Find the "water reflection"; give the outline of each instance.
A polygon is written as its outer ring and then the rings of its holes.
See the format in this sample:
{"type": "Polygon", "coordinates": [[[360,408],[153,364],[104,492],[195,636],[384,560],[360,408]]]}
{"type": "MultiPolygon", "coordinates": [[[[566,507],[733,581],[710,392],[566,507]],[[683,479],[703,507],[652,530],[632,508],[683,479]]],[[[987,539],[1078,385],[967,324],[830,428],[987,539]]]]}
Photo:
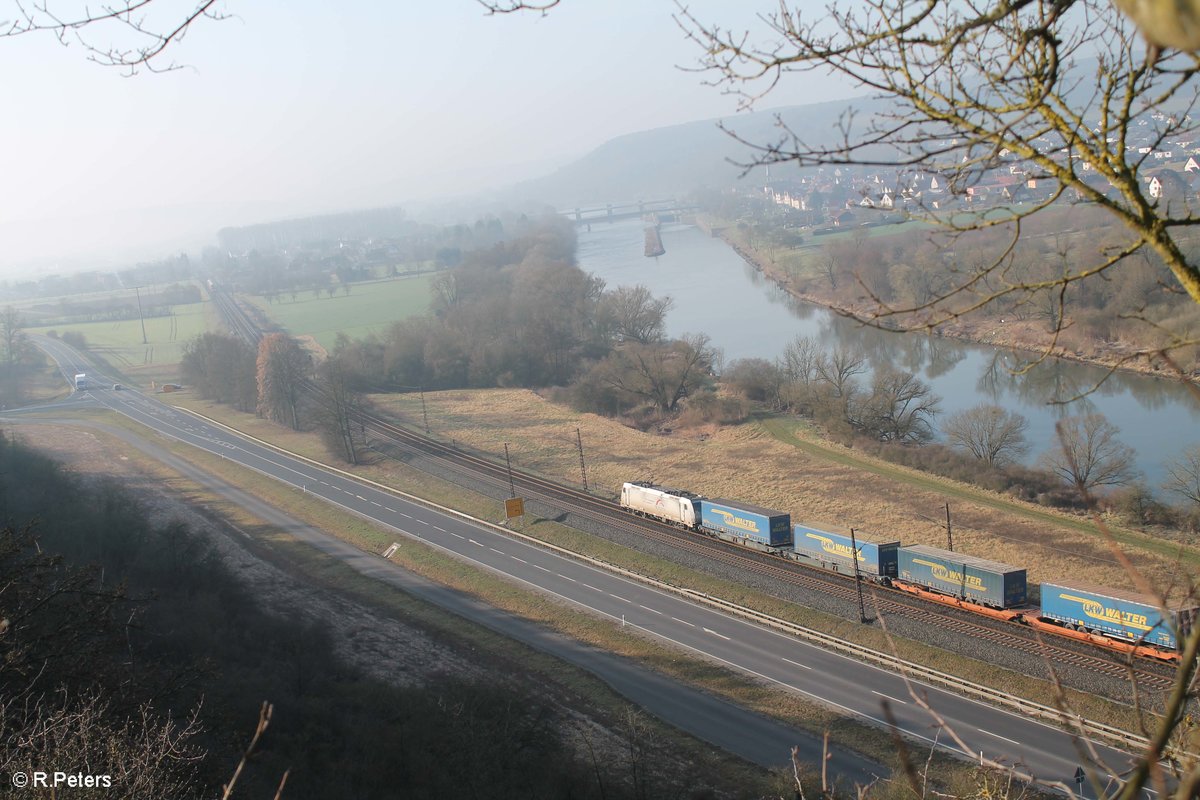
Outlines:
{"type": "Polygon", "coordinates": [[[940,397],[943,416],[987,401],[1021,413],[1030,420],[1031,461],[1054,440],[1054,421],[1065,416],[1100,412],[1121,429],[1120,439],[1138,452],[1138,464],[1151,487],[1160,484],[1165,475],[1164,463],[1200,440],[1200,407],[1186,389],[1175,382],[1129,373],[1108,374],[1105,369],[1049,358],[1018,374],[1017,369],[1031,359],[1031,354],[967,344],[935,335],[887,333],[837,315],[825,309],[793,298],[749,265],[721,241],[689,226],[663,226],[662,235],[667,254],[652,260],[643,256],[644,239],[639,221],[596,226],[579,234],[580,266],[604,279],[609,286],[643,284],[659,295],[670,295],[676,302],[666,321],[669,335],[704,331],[724,353],[726,362],[745,357],[778,358],[796,336],[815,337],[828,350],[849,346],[863,351],[873,369],[890,364],[923,377],[940,397]],[[1061,402],[1085,394],[1065,405],[1061,402]]]}

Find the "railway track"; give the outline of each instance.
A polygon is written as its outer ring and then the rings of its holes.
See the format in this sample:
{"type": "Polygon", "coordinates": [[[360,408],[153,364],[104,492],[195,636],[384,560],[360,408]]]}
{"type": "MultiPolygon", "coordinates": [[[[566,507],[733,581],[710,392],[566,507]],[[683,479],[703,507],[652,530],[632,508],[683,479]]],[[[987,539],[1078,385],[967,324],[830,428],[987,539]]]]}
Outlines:
{"type": "MultiPolygon", "coordinates": [[[[529,500],[717,562],[811,591],[857,604],[857,591],[853,579],[768,555],[742,549],[719,540],[630,514],[615,503],[530,473],[512,470],[511,479],[519,494],[529,500]]],[[[1000,645],[1055,665],[1066,665],[1120,680],[1131,679],[1130,665],[1085,646],[1054,642],[1016,624],[969,618],[968,612],[957,611],[902,593],[881,589],[872,592],[872,605],[880,614],[926,621],[933,615],[938,618],[937,627],[976,640],[1000,645]]],[[[373,412],[362,411],[356,420],[380,441],[405,452],[436,461],[451,470],[507,492],[511,474],[503,465],[404,428],[373,412]]],[[[213,300],[236,334],[255,344],[264,335],[260,328],[228,294],[214,290],[213,300]]],[[[1133,667],[1132,675],[1142,690],[1164,691],[1173,685],[1173,670],[1147,662],[1133,667]]]]}

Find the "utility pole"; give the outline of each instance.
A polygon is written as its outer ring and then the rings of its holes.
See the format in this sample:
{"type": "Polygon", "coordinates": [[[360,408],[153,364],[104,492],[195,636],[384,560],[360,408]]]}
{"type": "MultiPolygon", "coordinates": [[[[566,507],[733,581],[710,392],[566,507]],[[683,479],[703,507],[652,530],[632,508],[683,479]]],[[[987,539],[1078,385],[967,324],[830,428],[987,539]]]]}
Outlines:
{"type": "Polygon", "coordinates": [[[507,471],[510,484],[510,497],[514,498],[516,497],[515,488],[511,466],[508,443],[504,442],[504,448],[507,471]]]}
{"type": "Polygon", "coordinates": [[[951,520],[950,507],[948,502],[944,505],[945,515],[945,522],[943,525],[939,520],[920,514],[916,515],[923,519],[927,520],[944,529],[947,535],[947,550],[954,551],[951,520]]]}
{"type": "Polygon", "coordinates": [[[419,387],[419,390],[421,402],[425,433],[429,436],[430,430],[424,394],[423,393],[423,387],[419,387]]]}
{"type": "Polygon", "coordinates": [[[867,623],[868,621],[865,611],[865,605],[862,590],[858,561],[860,553],[856,540],[856,535],[855,531],[852,527],[850,531],[852,543],[852,556],[854,571],[854,576],[860,613],[860,623],[867,623]]]}
{"type": "Polygon", "coordinates": [[[140,300],[140,287],[135,287],[139,312],[139,320],[141,324],[141,329],[143,337],[143,344],[148,344],[144,323],[144,318],[142,310],[142,306],[140,300]]]}
{"type": "Polygon", "coordinates": [[[577,427],[577,443],[579,455],[581,471],[583,486],[585,493],[588,492],[588,484],[583,450],[580,429],[577,427]]]}

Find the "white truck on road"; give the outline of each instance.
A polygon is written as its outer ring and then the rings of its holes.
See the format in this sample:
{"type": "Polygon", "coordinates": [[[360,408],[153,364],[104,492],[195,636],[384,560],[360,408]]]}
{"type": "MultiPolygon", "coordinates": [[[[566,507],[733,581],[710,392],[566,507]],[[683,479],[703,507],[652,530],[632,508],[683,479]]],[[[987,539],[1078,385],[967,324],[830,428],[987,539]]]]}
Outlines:
{"type": "Polygon", "coordinates": [[[88,388],[89,383],[87,375],[84,373],[79,373],[75,375],[74,382],[76,391],[82,391],[88,388]]]}

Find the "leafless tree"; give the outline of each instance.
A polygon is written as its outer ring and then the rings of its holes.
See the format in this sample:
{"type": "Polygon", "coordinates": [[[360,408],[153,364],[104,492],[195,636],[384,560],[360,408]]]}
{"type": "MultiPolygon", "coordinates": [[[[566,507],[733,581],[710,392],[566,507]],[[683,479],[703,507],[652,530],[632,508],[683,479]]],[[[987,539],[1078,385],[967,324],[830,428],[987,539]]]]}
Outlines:
{"type": "Polygon", "coordinates": [[[5,363],[10,370],[15,366],[19,359],[24,337],[22,330],[24,326],[24,322],[19,312],[11,305],[5,307],[0,313],[0,344],[3,348],[5,363]]]}
{"type": "Polygon", "coordinates": [[[601,367],[601,380],[621,392],[651,404],[661,413],[668,413],[675,410],[681,400],[693,393],[708,381],[715,354],[706,335],[696,334],[665,344],[651,344],[629,343],[618,348],[601,367]]]}
{"type": "Polygon", "coordinates": [[[807,386],[815,380],[818,374],[817,366],[822,355],[820,344],[815,338],[803,336],[798,336],[785,347],[782,367],[784,375],[790,382],[807,386]]]}
{"type": "Polygon", "coordinates": [[[623,286],[605,294],[602,301],[601,316],[611,324],[614,334],[619,341],[649,343],[662,341],[664,337],[665,316],[674,304],[670,297],[655,298],[647,287],[638,285],[633,287],[623,286]]]}
{"type": "MultiPolygon", "coordinates": [[[[1189,51],[1148,52],[1135,28],[1104,0],[1058,0],[1051,2],[958,3],[951,0],[871,0],[865,3],[832,3],[823,14],[808,15],[781,2],[775,11],[761,15],[762,31],[731,30],[703,22],[681,5],[677,21],[701,49],[700,67],[715,84],[753,104],[796,73],[831,73],[875,94],[882,102],[860,103],[843,117],[835,141],[808,140],[779,119],[779,136],[772,142],[744,141],[753,153],[746,165],[789,163],[805,166],[833,164],[896,168],[899,194],[913,198],[912,212],[952,233],[999,229],[1008,241],[982,264],[961,264],[950,285],[924,301],[892,305],[880,297],[854,313],[869,323],[911,329],[930,328],[997,302],[1039,293],[1058,295],[1077,283],[1111,271],[1136,252],[1151,251],[1162,265],[1165,279],[1200,303],[1200,263],[1186,257],[1185,239],[1200,218],[1192,210],[1161,205],[1146,186],[1150,152],[1192,134],[1200,57],[1189,51]],[[1011,253],[1031,220],[1061,209],[1060,201],[1082,201],[1104,210],[1126,231],[1121,243],[1074,262],[1060,273],[1043,277],[1020,276],[1011,271],[1011,253]],[[1028,203],[994,203],[981,212],[916,196],[917,179],[935,176],[950,198],[963,198],[997,169],[1051,188],[1028,203]],[[1129,146],[1146,132],[1149,151],[1129,146]]],[[[1183,329],[1163,331],[1167,343],[1155,346],[1155,352],[1192,343],[1193,336],[1183,329]]]]}
{"type": "Polygon", "coordinates": [[[1021,415],[994,405],[982,404],[952,415],[942,424],[942,430],[952,446],[965,450],[978,459],[990,464],[1000,466],[1020,459],[1029,450],[1025,436],[1028,428],[1027,420],[1021,415]]]}
{"type": "Polygon", "coordinates": [[[1200,445],[1189,447],[1177,460],[1168,465],[1169,478],[1164,484],[1164,488],[1185,498],[1195,505],[1200,506],[1200,445]]]}
{"type": "Polygon", "coordinates": [[[930,387],[910,373],[890,368],[882,368],[875,371],[872,377],[870,396],[854,399],[847,405],[846,414],[847,420],[852,426],[877,439],[905,443],[922,443],[932,438],[932,420],[938,410],[939,398],[933,394],[930,387]]]}
{"type": "Polygon", "coordinates": [[[359,464],[359,451],[365,443],[365,431],[357,420],[363,405],[361,393],[355,391],[351,384],[351,374],[339,358],[329,358],[318,367],[315,400],[316,407],[315,422],[327,444],[342,458],[350,464],[359,464]]]}
{"type": "Polygon", "coordinates": [[[163,56],[171,47],[179,43],[194,26],[202,21],[220,21],[230,16],[224,11],[224,0],[197,0],[190,9],[182,10],[162,0],[122,0],[94,5],[77,2],[58,2],[52,8],[49,0],[16,0],[10,5],[13,18],[0,17],[0,38],[11,38],[39,33],[52,35],[64,46],[81,46],[91,60],[101,65],[116,67],[131,75],[143,70],[162,71],[178,68],[174,62],[163,62],[163,56]]]}
{"type": "Polygon", "coordinates": [[[1080,489],[1082,493],[1088,494],[1096,488],[1116,486],[1127,483],[1135,478],[1134,451],[1116,438],[1120,430],[1099,413],[1067,418],[1058,422],[1058,436],[1054,447],[1042,456],[1043,464],[1067,483],[1080,489]]]}
{"type": "Polygon", "coordinates": [[[300,347],[296,341],[283,334],[276,333],[265,336],[260,343],[257,364],[258,402],[258,414],[288,424],[295,430],[300,430],[299,413],[303,384],[310,371],[311,359],[300,347]]]}
{"type": "Polygon", "coordinates": [[[815,366],[816,374],[831,387],[836,398],[846,398],[850,393],[854,377],[867,371],[866,356],[860,351],[846,347],[840,347],[832,353],[824,355],[817,360],[815,366]]]}

